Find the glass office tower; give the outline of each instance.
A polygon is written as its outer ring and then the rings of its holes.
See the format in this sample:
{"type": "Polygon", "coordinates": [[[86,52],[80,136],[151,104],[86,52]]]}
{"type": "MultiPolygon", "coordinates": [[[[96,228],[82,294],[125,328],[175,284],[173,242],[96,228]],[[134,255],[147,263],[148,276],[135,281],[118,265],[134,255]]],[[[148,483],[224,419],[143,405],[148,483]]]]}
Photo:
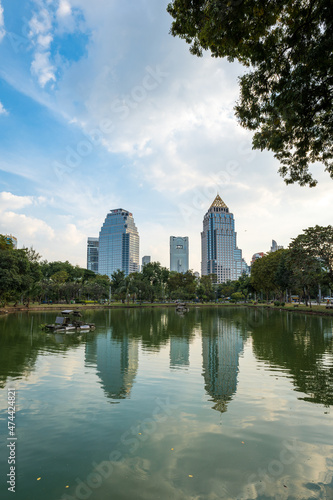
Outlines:
{"type": "Polygon", "coordinates": [[[98,266],[99,244],[99,239],[94,237],[88,237],[87,244],[87,269],[96,272],[94,273],[98,273],[98,266]]]}
{"type": "Polygon", "coordinates": [[[201,271],[202,275],[216,274],[218,283],[237,280],[243,273],[248,273],[248,267],[245,261],[242,257],[242,250],[238,248],[236,242],[235,221],[227,206],[218,194],[203,219],[203,232],[201,233],[202,247],[202,256],[201,271]]]}
{"type": "Polygon", "coordinates": [[[123,209],[116,209],[111,211],[107,215],[103,225],[99,234],[99,257],[98,270],[99,274],[111,276],[115,271],[120,270],[124,271],[126,276],[131,273],[139,271],[139,234],[134,222],[133,214],[123,209]]]}

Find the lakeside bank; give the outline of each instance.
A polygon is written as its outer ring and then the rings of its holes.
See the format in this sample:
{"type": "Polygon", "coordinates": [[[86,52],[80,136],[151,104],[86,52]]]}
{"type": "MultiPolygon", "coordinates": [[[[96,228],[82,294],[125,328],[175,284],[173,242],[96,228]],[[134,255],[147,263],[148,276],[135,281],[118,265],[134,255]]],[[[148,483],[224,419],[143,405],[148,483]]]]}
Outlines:
{"type": "MultiPolygon", "coordinates": [[[[148,303],[138,304],[118,302],[110,304],[33,304],[28,307],[23,305],[11,306],[0,308],[0,315],[27,312],[60,312],[67,309],[79,310],[83,312],[87,310],[96,310],[129,309],[166,308],[175,308],[175,303],[148,303]]],[[[227,307],[238,308],[242,307],[260,310],[276,310],[294,312],[299,312],[311,315],[329,316],[333,316],[333,309],[326,309],[325,305],[313,305],[312,307],[296,304],[288,304],[284,306],[276,306],[273,304],[266,304],[234,303],[236,304],[226,303],[221,303],[209,302],[207,303],[188,303],[189,308],[198,308],[207,307],[220,308],[227,307]]]]}

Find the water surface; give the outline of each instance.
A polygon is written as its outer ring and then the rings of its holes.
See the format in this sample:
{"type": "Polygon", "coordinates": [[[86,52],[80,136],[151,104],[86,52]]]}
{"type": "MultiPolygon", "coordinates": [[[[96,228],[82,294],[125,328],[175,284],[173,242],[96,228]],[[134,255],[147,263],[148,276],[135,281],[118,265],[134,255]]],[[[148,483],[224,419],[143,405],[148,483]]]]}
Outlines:
{"type": "Polygon", "coordinates": [[[172,499],[180,500],[251,499],[333,499],[333,431],[331,410],[333,395],[332,319],[277,311],[257,311],[239,308],[193,308],[183,317],[172,309],[89,311],[85,318],[97,324],[95,332],[80,334],[46,334],[39,328],[39,324],[53,322],[55,316],[49,312],[0,316],[0,428],[2,436],[0,450],[0,499],[32,500],[89,499],[93,500],[172,499]],[[17,392],[16,435],[16,494],[8,492],[8,436],[7,389],[14,387],[17,392]]]}

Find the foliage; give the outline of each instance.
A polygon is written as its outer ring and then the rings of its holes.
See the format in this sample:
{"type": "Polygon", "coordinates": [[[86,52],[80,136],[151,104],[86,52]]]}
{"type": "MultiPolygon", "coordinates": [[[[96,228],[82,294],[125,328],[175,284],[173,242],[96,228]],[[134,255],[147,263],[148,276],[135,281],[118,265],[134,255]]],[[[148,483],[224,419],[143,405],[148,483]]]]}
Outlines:
{"type": "Polygon", "coordinates": [[[38,282],[41,276],[39,265],[33,252],[26,249],[18,249],[20,250],[9,248],[0,249],[0,300],[3,305],[10,300],[18,301],[20,298],[25,299],[29,302],[31,297],[35,291],[35,286],[38,282]]]}
{"type": "Polygon", "coordinates": [[[287,251],[282,249],[275,252],[269,253],[254,262],[251,268],[251,283],[255,290],[264,292],[266,296],[266,300],[268,300],[270,292],[281,292],[281,282],[279,279],[279,266],[281,266],[281,260],[287,251]]]}
{"type": "Polygon", "coordinates": [[[313,228],[309,228],[302,234],[293,239],[289,247],[289,260],[293,270],[293,285],[301,292],[303,291],[306,301],[310,300],[311,289],[321,284],[332,281],[333,273],[332,274],[333,254],[332,244],[333,240],[333,231],[331,226],[325,227],[317,226],[313,228]]]}
{"type": "Polygon", "coordinates": [[[216,275],[210,274],[211,275],[201,276],[197,290],[197,294],[199,299],[203,302],[207,301],[211,301],[215,299],[215,291],[213,285],[216,281],[216,275]]]}
{"type": "Polygon", "coordinates": [[[0,250],[12,250],[13,248],[13,242],[10,240],[4,235],[0,234],[0,250]]]}
{"type": "Polygon", "coordinates": [[[231,299],[236,302],[241,301],[243,301],[245,298],[244,294],[241,292],[236,292],[232,294],[231,295],[231,299]]]}
{"type": "Polygon", "coordinates": [[[196,297],[196,289],[197,285],[196,281],[196,277],[193,272],[190,270],[185,273],[171,272],[167,283],[167,287],[168,293],[171,299],[190,300],[194,300],[196,297]]]}
{"type": "Polygon", "coordinates": [[[227,57],[229,61],[237,60],[250,70],[240,78],[240,99],[236,107],[236,114],[242,126],[254,131],[253,148],[271,150],[280,162],[280,173],[287,183],[314,186],[316,182],[309,170],[309,165],[314,162],[322,162],[333,179],[332,118],[332,88],[333,82],[332,61],[333,5],[332,0],[302,1],[272,0],[266,6],[255,0],[236,0],[227,2],[218,0],[173,0],[166,9],[174,19],[170,31],[173,36],[178,36],[191,45],[190,51],[199,57],[203,50],[210,50],[213,57],[227,57]]]}
{"type": "Polygon", "coordinates": [[[311,258],[316,259],[320,264],[326,280],[329,284],[333,284],[333,227],[330,225],[325,227],[316,225],[315,227],[310,227],[307,229],[300,235],[293,239],[289,247],[293,253],[298,252],[300,253],[300,258],[306,259],[311,258]]]}

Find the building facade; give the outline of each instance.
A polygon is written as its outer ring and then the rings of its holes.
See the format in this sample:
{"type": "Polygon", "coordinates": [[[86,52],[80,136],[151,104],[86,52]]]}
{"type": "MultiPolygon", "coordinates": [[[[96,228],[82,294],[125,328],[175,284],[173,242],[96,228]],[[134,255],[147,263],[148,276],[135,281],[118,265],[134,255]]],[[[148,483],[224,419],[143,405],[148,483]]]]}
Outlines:
{"type": "Polygon", "coordinates": [[[283,246],[279,246],[275,240],[272,240],[272,244],[271,247],[270,252],[276,252],[278,250],[283,249],[283,246]]]}
{"type": "Polygon", "coordinates": [[[143,256],[142,259],[142,267],[147,264],[151,262],[151,257],[149,256],[143,256]]]}
{"type": "Polygon", "coordinates": [[[175,271],[180,273],[184,273],[189,270],[189,241],[188,237],[180,237],[170,236],[170,271],[175,271]]]}
{"type": "Polygon", "coordinates": [[[204,217],[203,224],[203,230],[201,234],[202,250],[201,275],[215,274],[217,277],[217,282],[222,283],[229,280],[233,281],[238,279],[243,273],[248,274],[249,269],[245,261],[242,257],[242,250],[237,247],[234,217],[227,206],[218,194],[204,217]]]}
{"type": "Polygon", "coordinates": [[[96,273],[98,273],[98,268],[99,246],[99,238],[93,237],[88,237],[87,244],[87,269],[92,271],[96,273]]]}
{"type": "Polygon", "coordinates": [[[119,270],[124,271],[125,276],[133,272],[139,272],[139,234],[134,221],[133,214],[121,208],[119,209],[111,210],[107,215],[99,234],[99,250],[98,273],[104,275],[111,276],[115,271],[119,270]]]}

